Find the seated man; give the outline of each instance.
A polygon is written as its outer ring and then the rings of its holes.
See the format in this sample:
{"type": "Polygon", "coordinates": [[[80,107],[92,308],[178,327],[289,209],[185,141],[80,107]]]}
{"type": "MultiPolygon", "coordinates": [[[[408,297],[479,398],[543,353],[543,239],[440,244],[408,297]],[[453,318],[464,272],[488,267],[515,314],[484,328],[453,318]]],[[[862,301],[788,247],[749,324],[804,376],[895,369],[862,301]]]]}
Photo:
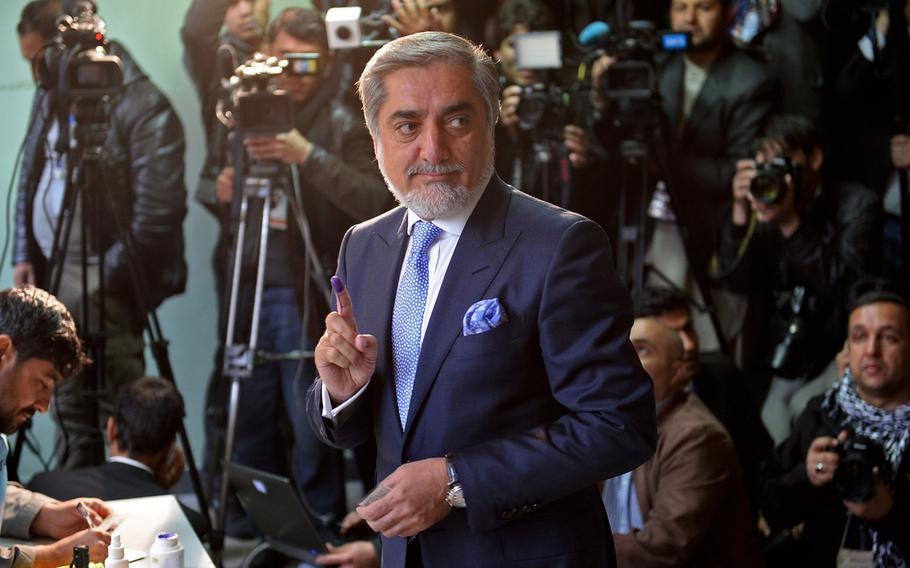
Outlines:
{"type": "Polygon", "coordinates": [[[686,393],[687,378],[682,341],[676,332],[653,317],[638,317],[632,327],[631,338],[644,368],[652,378],[657,406],[658,436],[657,451],[650,460],[632,472],[606,481],[603,496],[614,535],[618,566],[751,566],[757,564],[757,553],[749,509],[735,450],[727,432],[695,394],[686,393]]]}
{"type": "MultiPolygon", "coordinates": [[[[17,485],[7,483],[6,457],[9,449],[5,434],[13,433],[36,412],[47,412],[52,391],[59,382],[78,373],[87,360],[72,317],[62,303],[46,292],[33,287],[0,290],[0,433],[0,507],[3,511],[2,536],[23,539],[38,537],[52,538],[58,541],[48,545],[0,547],[0,568],[56,567],[70,563],[73,546],[89,545],[91,561],[101,562],[106,556],[110,535],[101,530],[87,528],[85,520],[76,509],[76,501],[59,502],[47,496],[26,490],[17,485]]],[[[111,511],[98,499],[78,499],[87,505],[89,515],[96,525],[111,511]]]]}
{"type": "Polygon", "coordinates": [[[794,551],[787,554],[798,565],[831,566],[848,558],[866,558],[866,565],[885,566],[906,566],[910,558],[910,471],[908,444],[910,440],[910,309],[906,298],[877,283],[857,290],[850,314],[848,328],[848,368],[842,380],[809,402],[788,439],[777,448],[763,469],[765,482],[761,511],[772,529],[785,529],[803,525],[794,551]],[[871,442],[864,454],[878,457],[875,472],[867,471],[867,492],[847,480],[861,480],[856,467],[844,468],[843,450],[862,437],[871,442]]]}
{"type": "Polygon", "coordinates": [[[684,295],[679,291],[668,288],[645,287],[635,297],[635,312],[638,317],[652,317],[677,332],[683,346],[682,360],[686,382],[691,381],[694,392],[729,433],[738,454],[750,503],[756,507],[759,489],[758,468],[773,448],[772,440],[760,420],[758,404],[750,394],[744,375],[725,354],[719,352],[699,353],[699,337],[694,325],[691,310],[684,295]]]}
{"type": "MultiPolygon", "coordinates": [[[[107,500],[133,498],[165,494],[182,476],[185,464],[183,454],[176,446],[176,435],[184,414],[184,400],[169,381],[158,377],[144,377],[122,387],[115,398],[113,414],[107,421],[106,435],[111,455],[104,464],[72,470],[61,470],[41,473],[35,476],[28,485],[29,489],[60,499],[69,499],[81,495],[89,495],[107,500]]],[[[184,512],[198,534],[205,531],[204,520],[199,513],[183,507],[184,512]]]]}

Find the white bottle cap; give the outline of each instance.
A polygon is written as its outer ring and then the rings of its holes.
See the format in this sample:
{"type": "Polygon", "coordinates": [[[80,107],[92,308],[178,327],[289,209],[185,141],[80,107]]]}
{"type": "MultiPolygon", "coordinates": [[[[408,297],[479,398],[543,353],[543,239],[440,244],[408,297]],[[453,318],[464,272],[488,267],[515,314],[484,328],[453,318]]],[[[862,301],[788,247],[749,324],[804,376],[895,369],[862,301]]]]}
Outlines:
{"type": "Polygon", "coordinates": [[[124,550],[121,544],[121,535],[117,532],[111,533],[111,543],[108,549],[108,556],[113,559],[120,559],[124,558],[124,550]]]}

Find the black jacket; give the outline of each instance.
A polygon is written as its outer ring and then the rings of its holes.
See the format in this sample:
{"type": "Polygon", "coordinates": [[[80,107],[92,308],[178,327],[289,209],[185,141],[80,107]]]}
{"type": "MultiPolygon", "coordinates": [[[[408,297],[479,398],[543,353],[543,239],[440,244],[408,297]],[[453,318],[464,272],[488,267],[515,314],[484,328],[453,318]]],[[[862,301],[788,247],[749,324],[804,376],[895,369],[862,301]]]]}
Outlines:
{"type": "MultiPolygon", "coordinates": [[[[102,150],[102,218],[108,221],[98,227],[105,259],[105,283],[110,293],[128,298],[132,291],[127,251],[117,227],[127,230],[134,247],[150,307],[155,307],[168,297],[183,292],[187,278],[182,223],[186,213],[186,192],[184,184],[184,135],[180,121],[166,97],[145,75],[122,45],[111,41],[109,51],[120,58],[123,66],[123,90],[113,103],[110,111],[108,135],[102,150]]],[[[32,230],[32,211],[34,199],[44,166],[44,145],[51,120],[56,92],[39,90],[26,139],[17,199],[14,255],[14,263],[33,263],[38,281],[42,282],[46,260],[36,242],[32,230]]]]}
{"type": "MultiPolygon", "coordinates": [[[[106,462],[100,465],[65,471],[59,470],[36,474],[28,484],[29,489],[62,501],[83,497],[93,497],[105,500],[117,500],[169,494],[167,490],[158,485],[153,474],[133,465],[117,462],[106,462]]],[[[181,503],[181,508],[198,535],[204,536],[205,522],[200,513],[187,507],[181,503]]]]}
{"type": "Polygon", "coordinates": [[[216,110],[221,91],[221,74],[229,70],[218,68],[226,64],[218,61],[218,51],[221,46],[229,46],[235,55],[234,65],[241,65],[253,55],[254,49],[244,41],[228,33],[219,35],[226,12],[232,0],[193,0],[186,13],[180,36],[184,46],[183,63],[199,96],[206,139],[206,161],[200,173],[202,179],[195,197],[213,212],[216,207],[214,193],[214,180],[224,165],[229,151],[227,144],[227,129],[216,119],[216,110]]]}
{"type": "MultiPolygon", "coordinates": [[[[835,566],[835,559],[847,519],[847,510],[831,485],[819,488],[810,483],[807,476],[805,460],[811,441],[820,436],[836,437],[842,429],[841,425],[833,422],[822,407],[823,395],[809,401],[806,408],[799,418],[791,436],[777,447],[763,467],[762,513],[772,529],[788,529],[805,522],[791,564],[797,566],[835,566]]],[[[877,522],[867,521],[884,536],[898,545],[905,558],[910,558],[910,458],[910,452],[905,451],[894,485],[895,505],[885,519],[877,522]]],[[[863,522],[855,518],[852,523],[863,522]]]]}
{"type": "Polygon", "coordinates": [[[683,119],[682,108],[685,64],[682,55],[673,55],[662,69],[659,80],[659,91],[668,129],[665,134],[670,144],[669,161],[676,194],[681,198],[673,204],[678,216],[682,215],[692,245],[696,269],[704,271],[716,244],[720,226],[719,210],[730,200],[736,161],[753,156],[753,145],[763,125],[776,105],[778,86],[764,65],[733,46],[727,46],[709,69],[706,81],[693,105],[688,119],[683,119]]]}
{"type": "Polygon", "coordinates": [[[751,236],[747,226],[733,226],[728,207],[724,212],[726,218],[712,275],[734,291],[748,294],[757,312],[765,315],[764,332],[757,335],[768,344],[757,346],[757,356],[769,361],[772,348],[780,341],[791,318],[787,295],[797,286],[804,286],[812,298],[807,328],[803,341],[797,348],[803,365],[798,374],[810,377],[817,375],[842,347],[846,325],[844,309],[851,286],[859,277],[878,273],[880,269],[881,243],[881,207],[877,195],[862,186],[847,184],[829,184],[823,186],[806,211],[802,212],[800,228],[789,238],[784,238],[776,226],[757,223],[751,236]]]}

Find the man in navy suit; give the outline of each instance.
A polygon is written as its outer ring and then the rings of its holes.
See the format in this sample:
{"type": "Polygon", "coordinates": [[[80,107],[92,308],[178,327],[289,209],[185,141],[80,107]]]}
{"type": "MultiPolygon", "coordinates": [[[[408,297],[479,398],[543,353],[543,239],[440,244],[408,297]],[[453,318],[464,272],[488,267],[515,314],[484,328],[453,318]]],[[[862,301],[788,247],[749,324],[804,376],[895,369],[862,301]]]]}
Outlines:
{"type": "Polygon", "coordinates": [[[630,298],[614,272],[608,239],[597,224],[519,192],[493,176],[493,133],[499,110],[496,66],[483,51],[455,35],[428,31],[395,40],[376,52],[360,77],[359,92],[381,171],[401,207],[350,229],[342,244],[335,287],[338,309],[326,318],[326,331],[315,350],[319,378],[308,395],[308,414],[317,433],[329,444],[351,448],[374,434],[377,442],[377,487],[357,510],[382,537],[382,566],[605,566],[614,563],[611,533],[595,483],[637,467],[653,453],[656,435],[652,387],[628,339],[631,322],[630,298]]]}

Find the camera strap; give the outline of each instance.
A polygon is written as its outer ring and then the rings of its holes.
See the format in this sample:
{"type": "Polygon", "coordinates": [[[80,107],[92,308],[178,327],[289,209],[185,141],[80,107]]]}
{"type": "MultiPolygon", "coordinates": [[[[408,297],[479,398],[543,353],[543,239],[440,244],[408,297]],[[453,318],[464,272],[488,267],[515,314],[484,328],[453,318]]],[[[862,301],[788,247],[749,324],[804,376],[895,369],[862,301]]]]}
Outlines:
{"type": "Polygon", "coordinates": [[[846,539],[853,517],[852,513],[848,513],[844,529],[839,545],[836,563],[837,568],[872,568],[874,564],[874,550],[860,550],[845,548],[846,539]]]}

